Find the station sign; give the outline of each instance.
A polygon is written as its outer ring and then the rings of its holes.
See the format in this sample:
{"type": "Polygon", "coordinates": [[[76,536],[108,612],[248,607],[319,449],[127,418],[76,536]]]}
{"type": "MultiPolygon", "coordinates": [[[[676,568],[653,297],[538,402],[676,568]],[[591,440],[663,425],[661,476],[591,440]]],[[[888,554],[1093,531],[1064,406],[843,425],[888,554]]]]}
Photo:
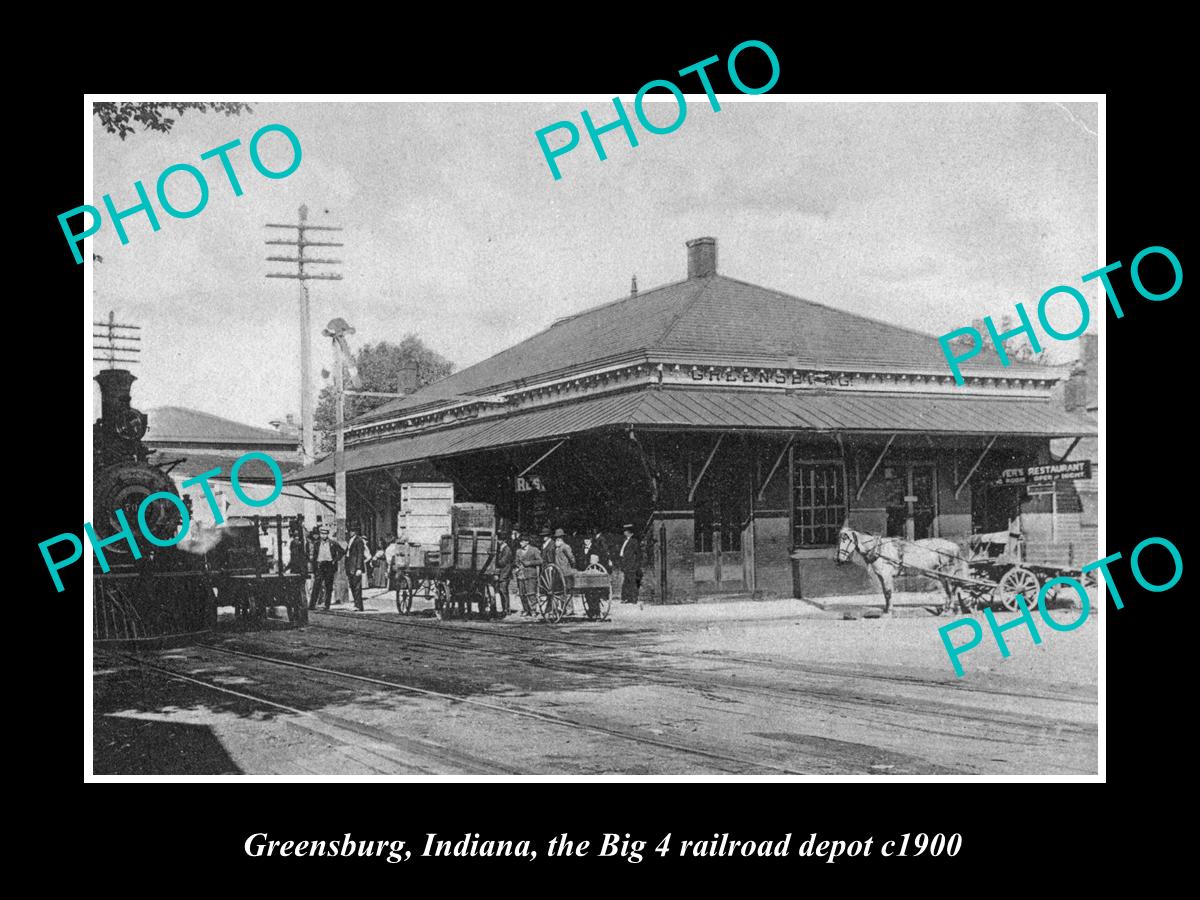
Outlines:
{"type": "Polygon", "coordinates": [[[540,476],[535,475],[526,477],[521,476],[515,477],[515,489],[517,493],[528,492],[544,492],[546,488],[540,476]]]}
{"type": "Polygon", "coordinates": [[[993,484],[1001,486],[1012,485],[1052,484],[1059,480],[1084,480],[1092,478],[1091,465],[1089,459],[1044,465],[1004,469],[993,484]]]}

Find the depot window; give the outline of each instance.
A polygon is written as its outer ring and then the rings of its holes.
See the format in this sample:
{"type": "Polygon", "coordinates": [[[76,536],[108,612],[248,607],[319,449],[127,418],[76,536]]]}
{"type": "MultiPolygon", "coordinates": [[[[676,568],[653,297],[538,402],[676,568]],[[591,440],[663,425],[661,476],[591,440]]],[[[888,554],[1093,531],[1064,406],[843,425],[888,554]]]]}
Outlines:
{"type": "Polygon", "coordinates": [[[798,548],[834,546],[837,542],[837,534],[846,517],[847,510],[844,472],[841,462],[806,462],[796,461],[793,474],[793,545],[798,548]]]}

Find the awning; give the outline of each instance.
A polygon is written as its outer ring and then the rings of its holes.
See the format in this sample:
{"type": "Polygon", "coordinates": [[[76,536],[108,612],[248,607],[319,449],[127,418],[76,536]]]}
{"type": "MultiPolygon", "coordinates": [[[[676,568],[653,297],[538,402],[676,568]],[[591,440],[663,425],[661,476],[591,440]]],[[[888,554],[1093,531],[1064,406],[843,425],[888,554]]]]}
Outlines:
{"type": "MultiPolygon", "coordinates": [[[[548,440],[600,429],[633,427],[653,429],[690,430],[740,429],[861,433],[917,433],[955,435],[1006,435],[1051,438],[1095,435],[1095,425],[1043,401],[1020,398],[905,395],[890,393],[722,391],[709,389],[650,389],[612,394],[445,427],[346,450],[346,472],[377,469],[482,450],[548,440]]],[[[284,478],[288,484],[328,479],[334,474],[333,455],[284,478]]]]}

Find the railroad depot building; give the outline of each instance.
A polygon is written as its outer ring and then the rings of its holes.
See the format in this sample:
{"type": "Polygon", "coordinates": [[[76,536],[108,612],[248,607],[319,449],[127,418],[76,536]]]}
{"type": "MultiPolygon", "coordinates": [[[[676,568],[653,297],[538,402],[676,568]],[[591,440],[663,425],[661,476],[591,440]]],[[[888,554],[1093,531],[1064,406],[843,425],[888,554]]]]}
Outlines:
{"type": "MultiPolygon", "coordinates": [[[[1050,401],[1063,370],[1032,364],[967,363],[965,384],[956,387],[935,336],[863,317],[719,274],[715,238],[687,242],[687,279],[567,316],[514,347],[360,417],[346,427],[349,519],[362,522],[373,546],[395,529],[402,482],[453,481],[457,500],[494,502],[501,516],[525,530],[562,527],[569,533],[619,532],[622,522],[634,522],[647,553],[641,592],[647,602],[679,602],[723,595],[816,597],[878,590],[862,567],[834,564],[836,535],[844,519],[860,531],[916,539],[935,536],[963,540],[971,533],[1003,530],[1027,508],[1021,525],[1030,540],[1048,540],[1047,524],[1022,485],[994,485],[1005,468],[1050,463],[1050,439],[1093,436],[1095,426],[1050,401]]],[[[333,456],[287,478],[292,482],[333,481],[333,456]]]]}

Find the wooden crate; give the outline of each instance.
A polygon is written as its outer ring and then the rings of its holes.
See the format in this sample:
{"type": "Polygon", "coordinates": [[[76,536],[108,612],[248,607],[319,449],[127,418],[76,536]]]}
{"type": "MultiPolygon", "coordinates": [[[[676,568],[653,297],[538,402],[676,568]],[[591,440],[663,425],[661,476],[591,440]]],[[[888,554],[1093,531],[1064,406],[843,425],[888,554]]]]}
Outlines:
{"type": "Polygon", "coordinates": [[[610,585],[610,577],[609,573],[595,573],[577,572],[572,575],[574,587],[579,589],[600,588],[608,588],[610,585]]]}
{"type": "Polygon", "coordinates": [[[454,501],[454,489],[452,483],[402,483],[401,488],[401,500],[400,509],[401,513],[434,514],[447,514],[454,501]]]}
{"type": "Polygon", "coordinates": [[[443,549],[442,559],[444,565],[452,568],[476,571],[493,571],[497,545],[496,535],[493,531],[480,529],[476,530],[465,529],[457,532],[452,536],[445,536],[442,541],[443,549]]]}
{"type": "Polygon", "coordinates": [[[451,531],[455,533],[467,530],[483,530],[492,532],[496,531],[496,520],[495,505],[487,503],[456,503],[451,506],[451,531]]]}

